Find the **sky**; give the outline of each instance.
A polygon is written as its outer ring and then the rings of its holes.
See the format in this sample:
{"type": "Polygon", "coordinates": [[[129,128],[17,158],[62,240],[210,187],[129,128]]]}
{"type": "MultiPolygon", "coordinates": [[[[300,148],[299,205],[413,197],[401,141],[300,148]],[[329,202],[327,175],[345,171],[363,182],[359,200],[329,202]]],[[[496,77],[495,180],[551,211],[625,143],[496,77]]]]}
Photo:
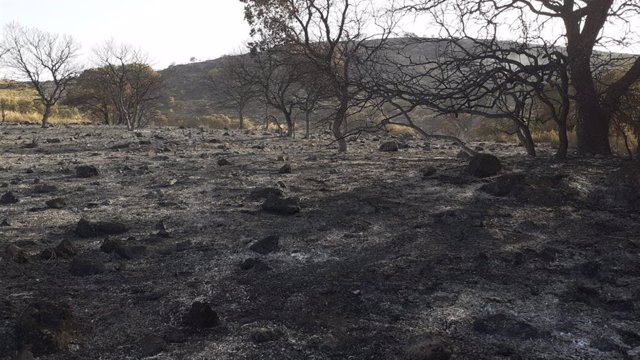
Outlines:
{"type": "Polygon", "coordinates": [[[237,0],[182,0],[176,1],[157,0],[0,0],[0,25],[3,29],[6,24],[14,21],[28,27],[35,27],[48,32],[72,35],[82,46],[82,62],[90,64],[90,55],[93,48],[107,40],[133,45],[147,54],[153,67],[157,69],[163,69],[173,63],[177,64],[188,63],[193,56],[199,61],[212,59],[228,54],[246,50],[244,45],[249,38],[249,29],[243,18],[243,5],[237,0]]]}

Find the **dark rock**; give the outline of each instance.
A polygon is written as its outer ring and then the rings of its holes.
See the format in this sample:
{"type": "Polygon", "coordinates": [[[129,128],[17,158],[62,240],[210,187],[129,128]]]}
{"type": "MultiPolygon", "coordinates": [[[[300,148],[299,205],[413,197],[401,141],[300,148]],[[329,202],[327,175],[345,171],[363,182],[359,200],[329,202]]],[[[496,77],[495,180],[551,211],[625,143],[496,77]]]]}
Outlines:
{"type": "Polygon", "coordinates": [[[94,177],[99,175],[99,173],[96,167],[92,165],[83,165],[76,167],[76,176],[80,178],[87,178],[94,177]]]}
{"type": "Polygon", "coordinates": [[[164,333],[163,337],[166,342],[171,343],[184,343],[188,341],[189,337],[187,333],[183,330],[179,328],[175,327],[169,327],[164,333]]]}
{"type": "Polygon", "coordinates": [[[29,257],[27,253],[21,248],[14,244],[9,244],[11,245],[6,246],[5,251],[6,256],[13,261],[17,263],[25,263],[29,262],[29,257]]]}
{"type": "Polygon", "coordinates": [[[35,359],[30,347],[21,350],[18,352],[13,360],[33,360],[35,359]]]}
{"type": "Polygon", "coordinates": [[[222,158],[218,160],[217,163],[220,166],[227,166],[232,165],[232,163],[226,159],[222,158]]]}
{"type": "Polygon", "coordinates": [[[33,192],[39,194],[50,193],[54,192],[58,190],[56,186],[52,185],[44,184],[39,184],[33,187],[33,192]]]}
{"type": "Polygon", "coordinates": [[[253,331],[252,332],[250,336],[252,341],[257,344],[268,342],[277,339],[279,336],[278,332],[275,331],[271,329],[265,328],[261,328],[253,331]]]}
{"type": "Polygon", "coordinates": [[[316,155],[311,155],[306,158],[305,157],[305,161],[318,161],[318,156],[316,155]]]}
{"type": "Polygon", "coordinates": [[[475,320],[473,324],[474,330],[480,333],[492,335],[496,335],[511,338],[526,339],[537,338],[542,336],[541,332],[531,325],[521,320],[505,314],[496,314],[487,317],[475,320]]]}
{"type": "Polygon", "coordinates": [[[43,260],[54,260],[58,257],[57,256],[55,249],[47,248],[49,249],[44,249],[40,254],[40,258],[43,260]]]}
{"type": "Polygon", "coordinates": [[[249,198],[255,200],[259,200],[266,199],[274,197],[275,198],[279,198],[284,196],[284,192],[281,189],[269,187],[260,187],[255,189],[250,192],[249,198]]]}
{"type": "Polygon", "coordinates": [[[62,208],[66,207],[66,201],[62,198],[56,198],[48,200],[45,203],[49,208],[54,209],[64,209],[62,208]]]}
{"type": "Polygon", "coordinates": [[[605,352],[617,352],[621,350],[619,346],[609,339],[603,338],[602,337],[594,340],[590,342],[590,346],[600,351],[605,352]]]}
{"type": "Polygon", "coordinates": [[[166,346],[165,340],[161,337],[154,335],[148,335],[143,338],[140,342],[140,350],[142,355],[146,357],[153,356],[158,354],[165,350],[166,346]]]}
{"type": "Polygon", "coordinates": [[[408,347],[405,353],[404,359],[409,360],[447,360],[451,358],[452,354],[449,344],[442,339],[429,336],[421,337],[408,347]]]}
{"type": "Polygon", "coordinates": [[[210,305],[197,301],[192,304],[192,305],[187,313],[184,317],[183,320],[186,326],[199,329],[215,327],[220,325],[220,320],[216,312],[211,309],[210,305]]]}
{"type": "Polygon", "coordinates": [[[61,241],[55,249],[55,253],[58,258],[70,258],[76,255],[78,252],[76,248],[70,240],[66,240],[61,241]]]}
{"type": "Polygon", "coordinates": [[[0,204],[5,205],[18,203],[19,201],[19,199],[11,192],[7,192],[1,196],[0,199],[0,204]]]}
{"type": "Polygon", "coordinates": [[[270,253],[275,252],[279,250],[279,235],[272,235],[255,242],[249,246],[249,249],[260,254],[264,255],[270,253]]]}
{"type": "Polygon", "coordinates": [[[263,210],[269,213],[281,215],[291,215],[300,212],[300,206],[298,198],[287,198],[271,197],[266,199],[262,206],[263,210]]]}
{"type": "Polygon", "coordinates": [[[101,261],[93,259],[76,257],[72,260],[70,271],[72,275],[77,276],[89,276],[99,274],[106,272],[106,267],[101,261]]]}
{"type": "Polygon", "coordinates": [[[482,178],[487,177],[493,176],[502,170],[502,166],[500,160],[496,157],[492,155],[483,153],[479,153],[472,157],[467,168],[467,171],[474,176],[482,178]]]}
{"type": "Polygon", "coordinates": [[[120,245],[115,247],[115,253],[121,257],[128,260],[137,259],[143,257],[147,254],[147,250],[146,246],[142,245],[120,245]]]}
{"type": "Polygon", "coordinates": [[[280,168],[278,172],[281,174],[288,174],[292,172],[292,168],[290,164],[285,164],[280,168]]]}
{"type": "Polygon", "coordinates": [[[580,272],[585,276],[589,278],[595,278],[599,275],[601,268],[601,264],[595,261],[589,261],[579,266],[579,268],[580,272]]]}
{"type": "Polygon", "coordinates": [[[1,221],[3,222],[0,222],[0,227],[8,227],[12,226],[12,224],[10,220],[6,218],[1,221]]]}
{"type": "Polygon", "coordinates": [[[115,251],[117,247],[121,246],[121,242],[118,240],[106,238],[102,243],[99,249],[101,252],[110,253],[114,252],[115,251]]]}
{"type": "Polygon", "coordinates": [[[46,143],[55,144],[61,143],[62,142],[61,139],[57,138],[49,138],[45,140],[46,143]]]}
{"type": "Polygon", "coordinates": [[[525,176],[522,174],[506,174],[497,178],[491,182],[480,187],[479,190],[486,193],[491,195],[500,197],[505,196],[519,192],[525,187],[525,176]]]}
{"type": "Polygon", "coordinates": [[[399,146],[397,142],[395,141],[389,141],[382,143],[379,147],[379,151],[384,152],[396,152],[399,150],[399,146]]]}
{"type": "Polygon", "coordinates": [[[179,242],[175,244],[175,250],[176,252],[180,252],[185,251],[189,249],[193,246],[193,243],[189,240],[184,240],[186,241],[179,242]]]}
{"type": "Polygon", "coordinates": [[[108,235],[116,235],[124,233],[128,231],[127,226],[121,223],[117,222],[91,222],[83,218],[79,220],[74,233],[83,238],[88,238],[101,236],[108,235]]]}
{"type": "Polygon", "coordinates": [[[420,170],[420,172],[423,178],[425,178],[429,177],[433,175],[437,172],[437,169],[435,167],[431,166],[426,166],[420,170]]]}
{"type": "Polygon", "coordinates": [[[245,259],[240,265],[241,270],[249,270],[253,269],[259,271],[266,271],[270,270],[269,266],[261,260],[256,258],[247,258],[249,259],[245,259]]]}
{"type": "Polygon", "coordinates": [[[74,317],[68,305],[63,303],[56,303],[45,301],[38,301],[28,305],[26,309],[22,312],[17,322],[15,331],[17,342],[19,347],[30,347],[31,351],[35,356],[39,356],[51,354],[67,350],[69,344],[75,339],[76,326],[74,317]]]}

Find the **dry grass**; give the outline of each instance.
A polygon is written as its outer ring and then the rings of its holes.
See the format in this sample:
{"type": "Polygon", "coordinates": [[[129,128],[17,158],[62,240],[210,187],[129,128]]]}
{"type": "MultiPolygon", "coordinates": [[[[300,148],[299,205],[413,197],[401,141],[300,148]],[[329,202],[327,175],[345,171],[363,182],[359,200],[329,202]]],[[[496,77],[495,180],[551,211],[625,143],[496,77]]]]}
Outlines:
{"type": "Polygon", "coordinates": [[[387,132],[393,135],[400,136],[404,135],[407,136],[416,136],[417,134],[416,130],[407,126],[405,126],[394,124],[388,124],[390,125],[386,125],[386,128],[387,132]]]}

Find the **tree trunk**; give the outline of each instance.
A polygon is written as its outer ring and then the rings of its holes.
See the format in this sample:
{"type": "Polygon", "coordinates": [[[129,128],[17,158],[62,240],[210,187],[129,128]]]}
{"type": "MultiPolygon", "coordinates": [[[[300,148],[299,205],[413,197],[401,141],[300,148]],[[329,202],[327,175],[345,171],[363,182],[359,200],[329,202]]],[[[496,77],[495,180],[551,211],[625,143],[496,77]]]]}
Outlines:
{"type": "Polygon", "coordinates": [[[568,137],[567,132],[566,123],[558,123],[559,148],[558,149],[556,153],[556,157],[559,159],[566,159],[567,154],[568,150],[568,137]]]}
{"type": "Polygon", "coordinates": [[[338,151],[342,153],[347,151],[347,144],[346,140],[342,131],[342,126],[345,120],[346,116],[346,111],[339,110],[336,115],[333,121],[331,129],[338,145],[338,151]]]}
{"type": "Polygon", "coordinates": [[[285,120],[287,128],[287,132],[286,136],[289,137],[294,137],[294,125],[293,120],[291,114],[285,112],[284,114],[285,116],[285,120]]]}
{"type": "Polygon", "coordinates": [[[305,137],[307,140],[310,136],[310,114],[307,112],[305,112],[305,122],[306,128],[305,133],[305,137]]]}
{"type": "Polygon", "coordinates": [[[595,88],[591,71],[590,56],[574,56],[572,57],[577,60],[570,64],[571,70],[571,77],[576,93],[575,99],[578,115],[577,127],[578,153],[583,154],[598,154],[608,156],[612,155],[609,140],[610,115],[603,108],[600,102],[600,98],[595,88]]]}
{"type": "Polygon", "coordinates": [[[534,142],[530,131],[528,127],[521,125],[517,124],[518,126],[518,130],[516,133],[519,139],[525,148],[529,156],[536,157],[535,143],[534,142]]]}
{"type": "Polygon", "coordinates": [[[46,104],[45,105],[45,109],[43,114],[42,123],[42,128],[46,128],[49,126],[49,122],[48,121],[50,116],[52,105],[46,104]]]}
{"type": "Polygon", "coordinates": [[[239,128],[240,130],[244,129],[244,125],[243,112],[241,109],[238,113],[239,115],[239,128]]]}

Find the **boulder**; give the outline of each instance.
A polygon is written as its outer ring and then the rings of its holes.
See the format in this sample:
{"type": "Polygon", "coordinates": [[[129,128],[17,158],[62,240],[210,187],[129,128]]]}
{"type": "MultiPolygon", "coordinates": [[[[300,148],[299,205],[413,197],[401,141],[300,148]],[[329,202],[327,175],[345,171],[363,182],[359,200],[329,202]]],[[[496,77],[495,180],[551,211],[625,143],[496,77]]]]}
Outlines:
{"type": "Polygon", "coordinates": [[[86,178],[95,177],[99,175],[99,173],[96,167],[92,165],[83,165],[76,167],[76,176],[80,178],[86,178]]]}
{"type": "Polygon", "coordinates": [[[502,166],[500,161],[498,158],[490,154],[480,153],[473,156],[470,160],[468,165],[467,170],[470,174],[476,177],[483,178],[493,176],[502,170],[502,166]]]}
{"type": "Polygon", "coordinates": [[[298,198],[289,198],[271,197],[266,199],[262,205],[263,210],[269,213],[280,215],[292,215],[300,212],[300,206],[298,198]]]}
{"type": "Polygon", "coordinates": [[[255,242],[248,248],[253,251],[263,255],[278,251],[279,249],[279,235],[272,235],[264,238],[255,242]]]}
{"type": "Polygon", "coordinates": [[[75,339],[76,323],[70,307],[64,303],[57,303],[41,300],[30,304],[27,307],[21,314],[16,324],[15,333],[17,341],[19,347],[30,347],[32,353],[36,356],[48,355],[67,350],[69,345],[75,339]]]}
{"type": "Polygon", "coordinates": [[[399,149],[400,148],[397,142],[395,141],[389,141],[382,143],[379,147],[379,151],[384,152],[397,152],[399,149]]]}
{"type": "Polygon", "coordinates": [[[116,235],[124,233],[128,231],[128,227],[122,223],[118,222],[92,222],[86,219],[82,218],[79,221],[76,227],[75,232],[79,237],[84,238],[89,238],[107,235],[116,235]]]}
{"type": "Polygon", "coordinates": [[[207,304],[197,301],[191,305],[191,306],[188,312],[184,315],[183,320],[184,324],[189,327],[198,329],[209,328],[215,327],[221,324],[220,320],[217,313],[207,304]]]}
{"type": "Polygon", "coordinates": [[[0,204],[5,205],[14,204],[19,202],[19,199],[11,192],[7,192],[1,196],[0,199],[0,204]]]}

